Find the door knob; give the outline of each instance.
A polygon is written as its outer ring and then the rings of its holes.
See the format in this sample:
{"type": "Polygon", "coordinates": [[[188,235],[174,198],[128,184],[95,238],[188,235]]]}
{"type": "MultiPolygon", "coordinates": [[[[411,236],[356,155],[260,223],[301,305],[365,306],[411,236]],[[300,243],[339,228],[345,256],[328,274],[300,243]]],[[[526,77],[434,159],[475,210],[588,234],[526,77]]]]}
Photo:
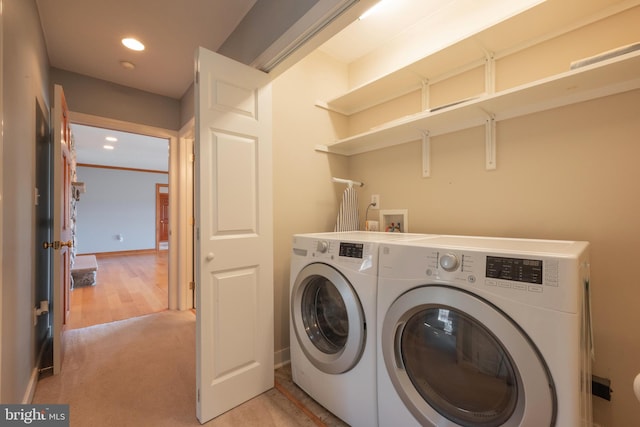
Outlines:
{"type": "Polygon", "coordinates": [[[43,242],[42,247],[45,249],[54,248],[52,249],[57,250],[65,246],[70,248],[73,246],[73,242],[74,241],[71,240],[64,242],[59,241],[49,242],[43,242]]]}
{"type": "Polygon", "coordinates": [[[206,261],[212,261],[215,257],[214,253],[211,253],[211,252],[206,255],[206,261]]]}

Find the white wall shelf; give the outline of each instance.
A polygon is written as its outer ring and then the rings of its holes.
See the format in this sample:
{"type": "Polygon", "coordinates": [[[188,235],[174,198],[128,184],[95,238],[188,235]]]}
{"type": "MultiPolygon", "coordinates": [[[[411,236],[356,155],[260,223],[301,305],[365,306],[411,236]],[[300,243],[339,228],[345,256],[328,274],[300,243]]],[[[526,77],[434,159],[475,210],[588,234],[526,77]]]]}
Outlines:
{"type": "Polygon", "coordinates": [[[483,65],[488,53],[501,57],[566,32],[638,5],[640,0],[601,0],[585,2],[581,0],[547,0],[540,4],[493,26],[434,52],[423,52],[422,57],[410,61],[400,68],[357,87],[340,96],[327,101],[317,101],[317,106],[346,115],[351,115],[414,91],[420,89],[424,81],[435,82],[442,77],[483,65]]]}
{"type": "MultiPolygon", "coordinates": [[[[431,137],[486,124],[488,120],[500,121],[588,100],[624,92],[640,88],[640,50],[563,73],[492,94],[485,95],[434,111],[426,111],[411,115],[392,121],[363,133],[339,140],[330,145],[315,147],[320,151],[349,156],[418,140],[426,133],[431,137]]],[[[491,147],[487,146],[488,157],[491,147]]],[[[496,156],[494,146],[492,155],[496,156]]]]}

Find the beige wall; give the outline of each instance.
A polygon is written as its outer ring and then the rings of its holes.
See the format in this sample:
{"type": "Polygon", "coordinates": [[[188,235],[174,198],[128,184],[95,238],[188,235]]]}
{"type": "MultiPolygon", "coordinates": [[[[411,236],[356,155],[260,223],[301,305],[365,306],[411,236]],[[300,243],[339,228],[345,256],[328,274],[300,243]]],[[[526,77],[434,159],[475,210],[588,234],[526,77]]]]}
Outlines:
{"type": "Polygon", "coordinates": [[[640,131],[640,90],[498,123],[498,170],[487,172],[484,168],[484,128],[475,128],[432,139],[432,178],[421,178],[421,144],[417,142],[349,158],[350,175],[368,182],[360,200],[367,200],[370,193],[380,194],[382,209],[408,209],[411,232],[442,233],[535,238],[586,240],[591,242],[591,263],[593,298],[593,320],[596,358],[593,373],[612,379],[613,398],[610,403],[594,397],[594,418],[602,425],[623,427],[639,417],[640,405],[633,396],[631,387],[634,376],[640,372],[640,341],[635,327],[640,324],[640,311],[635,307],[640,295],[635,270],[637,248],[640,243],[640,199],[638,195],[640,145],[638,138],[640,131]]]}
{"type": "MultiPolygon", "coordinates": [[[[431,178],[421,178],[421,141],[350,157],[348,164],[350,178],[368,183],[360,193],[360,210],[364,210],[371,194],[380,194],[382,209],[408,209],[410,232],[582,240],[591,241],[591,259],[595,353],[594,374],[611,379],[614,392],[611,403],[594,396],[594,419],[603,427],[626,427],[640,420],[640,405],[633,395],[631,382],[640,369],[640,340],[634,327],[640,324],[640,311],[635,307],[640,295],[634,267],[640,236],[640,200],[638,196],[640,143],[640,89],[630,92],[508,120],[497,122],[497,171],[485,171],[484,127],[479,127],[431,138],[431,178]]],[[[567,70],[572,60],[640,40],[640,28],[629,23],[640,20],[640,7],[566,34],[499,60],[496,65],[498,91],[567,70]]],[[[360,132],[391,119],[419,111],[420,93],[414,93],[352,116],[349,121],[350,132],[360,132]]],[[[482,90],[476,70],[432,86],[432,106],[453,101],[452,92],[459,98],[479,95],[482,90]]],[[[375,211],[370,213],[370,219],[377,219],[375,211]]]]}
{"type": "MultiPolygon", "coordinates": [[[[632,392],[632,380],[640,370],[640,341],[634,327],[640,323],[640,312],[635,305],[640,296],[634,273],[636,247],[640,242],[640,198],[637,193],[640,171],[636,161],[640,156],[640,90],[607,97],[508,120],[497,122],[497,171],[485,171],[484,128],[479,127],[431,138],[431,178],[421,178],[421,141],[346,158],[314,152],[314,144],[330,144],[335,135],[343,137],[420,110],[420,93],[412,93],[347,118],[312,107],[316,99],[329,100],[349,79],[349,70],[317,52],[287,72],[274,83],[275,234],[276,350],[288,347],[288,272],[291,234],[303,232],[326,231],[332,228],[342,188],[328,182],[332,173],[367,183],[359,192],[360,210],[363,214],[371,194],[380,194],[382,209],[408,209],[410,231],[415,232],[581,240],[591,241],[591,260],[595,354],[594,374],[612,379],[613,397],[611,403],[594,396],[594,418],[602,427],[626,427],[639,419],[640,407],[632,392]]],[[[603,21],[566,34],[501,59],[496,63],[498,91],[569,69],[570,61],[640,39],[640,27],[628,23],[640,19],[640,8],[636,7],[603,21]]],[[[432,106],[478,95],[482,90],[483,72],[474,70],[431,87],[432,106]]],[[[377,219],[378,211],[369,211],[369,219],[377,219]]],[[[376,66],[370,57],[367,63],[376,66]]]]}
{"type": "Polygon", "coordinates": [[[275,330],[275,349],[282,352],[276,359],[287,360],[289,343],[289,265],[292,234],[299,233],[333,231],[339,199],[344,186],[331,183],[331,176],[347,177],[347,158],[316,152],[313,148],[319,144],[325,144],[336,139],[336,134],[345,132],[346,121],[344,117],[330,114],[314,105],[316,100],[331,97],[346,89],[346,67],[317,51],[277,78],[273,84],[273,130],[274,186],[274,236],[275,330]]]}

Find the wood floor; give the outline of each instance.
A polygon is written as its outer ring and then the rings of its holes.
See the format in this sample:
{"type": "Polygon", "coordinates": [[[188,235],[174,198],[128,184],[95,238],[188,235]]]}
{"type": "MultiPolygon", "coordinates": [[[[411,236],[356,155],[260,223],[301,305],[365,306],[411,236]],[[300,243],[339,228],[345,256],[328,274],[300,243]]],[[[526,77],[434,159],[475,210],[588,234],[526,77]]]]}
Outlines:
{"type": "Polygon", "coordinates": [[[76,329],[98,324],[149,314],[167,309],[168,305],[168,251],[160,251],[138,254],[100,254],[96,255],[98,266],[96,285],[76,288],[70,291],[70,312],[66,329],[76,329]]]}

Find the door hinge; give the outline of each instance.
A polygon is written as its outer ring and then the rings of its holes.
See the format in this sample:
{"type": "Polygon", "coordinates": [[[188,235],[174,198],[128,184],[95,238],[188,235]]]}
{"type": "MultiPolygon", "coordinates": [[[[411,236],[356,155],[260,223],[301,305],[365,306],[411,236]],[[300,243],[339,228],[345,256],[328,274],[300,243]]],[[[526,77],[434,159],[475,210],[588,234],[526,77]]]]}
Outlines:
{"type": "Polygon", "coordinates": [[[198,84],[199,84],[199,80],[200,72],[198,71],[196,71],[195,76],[195,83],[198,84]]]}
{"type": "Polygon", "coordinates": [[[200,240],[200,229],[198,226],[196,229],[196,239],[199,240],[200,240]]]}
{"type": "Polygon", "coordinates": [[[192,280],[190,283],[189,281],[189,289],[192,290],[195,288],[195,284],[192,280]]]}
{"type": "Polygon", "coordinates": [[[200,402],[200,391],[198,388],[197,393],[197,401],[200,402]]]}

